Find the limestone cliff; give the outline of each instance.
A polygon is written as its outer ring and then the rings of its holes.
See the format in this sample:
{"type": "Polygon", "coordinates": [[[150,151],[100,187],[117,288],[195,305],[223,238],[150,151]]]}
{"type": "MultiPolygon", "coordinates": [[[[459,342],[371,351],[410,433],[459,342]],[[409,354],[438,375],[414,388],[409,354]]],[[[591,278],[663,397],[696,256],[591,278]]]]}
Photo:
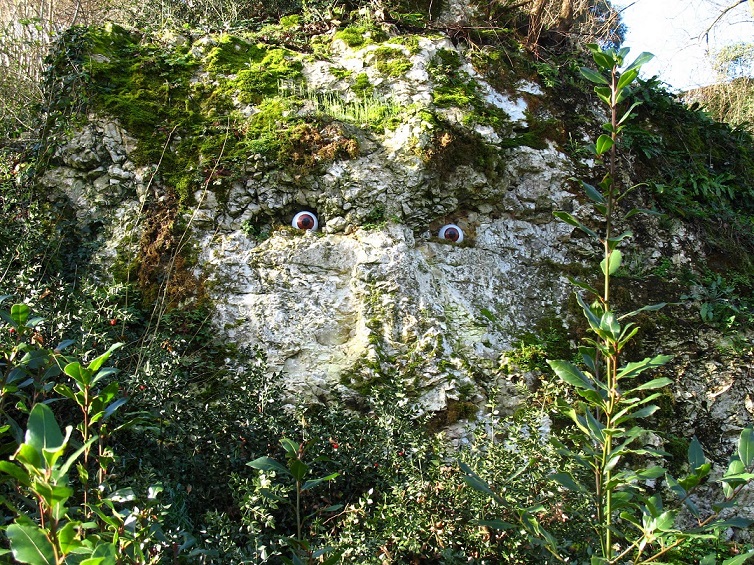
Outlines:
{"type": "MultiPolygon", "coordinates": [[[[259,346],[268,353],[271,371],[283,371],[292,397],[357,399],[387,381],[397,383],[426,410],[440,413],[455,405],[455,419],[474,419],[494,389],[502,408],[511,412],[540,380],[541,372],[520,370],[507,357],[522,336],[548,326],[567,347],[577,344],[584,324],[573,305],[568,274],[592,272],[600,251],[552,214],[556,209],[586,215],[574,177],[601,177],[601,167],[574,148],[592,137],[602,117],[583,92],[553,87],[551,72],[567,83],[574,69],[543,69],[519,50],[507,59],[483,46],[456,45],[442,32],[406,33],[372,23],[324,32],[311,40],[309,53],[286,47],[286,37],[300,28],[294,17],[260,32],[210,35],[168,34],[153,39],[121,28],[77,31],[67,38],[76,50],[76,61],[58,59],[58,73],[87,95],[74,130],[61,133],[41,182],[61,207],[71,210],[99,244],[95,260],[109,277],[140,282],[146,295],[170,308],[192,308],[196,300],[211,301],[218,331],[234,344],[259,346]],[[292,217],[301,210],[317,215],[318,231],[291,228],[292,217]],[[438,237],[440,229],[450,223],[463,230],[462,243],[438,237]]],[[[644,321],[646,337],[637,353],[679,349],[674,397],[667,401],[688,431],[728,440],[751,416],[750,353],[721,360],[711,352],[720,335],[683,326],[697,315],[692,302],[670,308],[662,322],[644,321]]],[[[677,280],[659,284],[653,273],[664,266],[692,272],[704,262],[704,245],[694,227],[673,216],[632,218],[635,234],[620,299],[626,304],[679,300],[683,290],[677,280]]],[[[628,150],[623,183],[642,180],[643,155],[628,150]]],[[[650,193],[637,191],[636,202],[653,208],[650,193]]]]}

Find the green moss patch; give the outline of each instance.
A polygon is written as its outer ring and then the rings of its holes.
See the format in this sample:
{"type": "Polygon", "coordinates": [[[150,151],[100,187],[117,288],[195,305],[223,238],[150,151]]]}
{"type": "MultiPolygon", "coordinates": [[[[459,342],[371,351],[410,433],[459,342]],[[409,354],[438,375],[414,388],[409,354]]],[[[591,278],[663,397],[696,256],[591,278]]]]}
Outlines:
{"type": "MultiPolygon", "coordinates": [[[[138,165],[159,164],[156,177],[176,193],[180,204],[191,203],[192,195],[206,185],[222,194],[227,181],[245,174],[250,155],[261,154],[280,167],[314,166],[329,159],[350,158],[358,151],[357,145],[339,128],[329,126],[325,115],[323,120],[299,117],[300,100],[279,95],[281,83],[301,83],[302,56],[281,47],[253,42],[239,36],[224,34],[212,39],[209,48],[201,43],[167,47],[116,26],[87,29],[78,39],[83,63],[89,74],[85,88],[76,94],[92,109],[116,118],[139,143],[130,157],[138,165]],[[313,143],[308,152],[303,145],[313,143]]],[[[61,65],[56,71],[63,77],[77,69],[61,65]]]]}
{"type": "Polygon", "coordinates": [[[375,26],[365,25],[359,25],[355,26],[349,26],[337,32],[334,36],[333,40],[342,40],[349,48],[359,48],[372,43],[378,43],[387,39],[385,32],[375,26]]]}
{"type": "Polygon", "coordinates": [[[381,74],[391,77],[401,77],[413,67],[412,63],[405,54],[402,49],[388,46],[381,46],[374,51],[373,56],[373,65],[381,74]]]}
{"type": "Polygon", "coordinates": [[[462,61],[460,55],[455,51],[444,49],[440,49],[426,69],[436,84],[433,94],[433,102],[439,108],[458,107],[467,111],[464,117],[464,123],[469,127],[477,124],[490,126],[501,136],[506,137],[510,134],[511,126],[508,115],[502,110],[486,102],[482,97],[479,86],[469,74],[462,70],[462,61]]]}

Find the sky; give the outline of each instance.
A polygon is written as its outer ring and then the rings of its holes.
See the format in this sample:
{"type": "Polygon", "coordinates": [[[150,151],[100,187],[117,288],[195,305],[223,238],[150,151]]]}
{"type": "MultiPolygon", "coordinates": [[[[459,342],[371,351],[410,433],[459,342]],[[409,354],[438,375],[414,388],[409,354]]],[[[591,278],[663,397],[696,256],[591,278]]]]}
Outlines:
{"type": "Polygon", "coordinates": [[[754,20],[746,2],[735,8],[704,37],[704,32],[724,9],[733,4],[736,0],[613,0],[613,6],[622,11],[623,21],[629,27],[624,46],[632,48],[628,58],[629,63],[644,50],[655,54],[655,59],[643,67],[642,75],[646,77],[657,75],[673,89],[683,90],[712,83],[715,76],[707,55],[708,50],[716,50],[727,44],[743,41],[754,42],[754,20]]]}

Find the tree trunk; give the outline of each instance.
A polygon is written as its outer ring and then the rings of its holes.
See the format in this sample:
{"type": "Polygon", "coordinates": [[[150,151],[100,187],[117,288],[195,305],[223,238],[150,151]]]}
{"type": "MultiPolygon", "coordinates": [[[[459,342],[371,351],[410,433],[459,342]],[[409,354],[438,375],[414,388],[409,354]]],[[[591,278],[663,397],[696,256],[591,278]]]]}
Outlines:
{"type": "Polygon", "coordinates": [[[574,11],[574,0],[560,0],[561,4],[558,19],[557,29],[562,33],[568,33],[571,29],[573,25],[574,11]]]}

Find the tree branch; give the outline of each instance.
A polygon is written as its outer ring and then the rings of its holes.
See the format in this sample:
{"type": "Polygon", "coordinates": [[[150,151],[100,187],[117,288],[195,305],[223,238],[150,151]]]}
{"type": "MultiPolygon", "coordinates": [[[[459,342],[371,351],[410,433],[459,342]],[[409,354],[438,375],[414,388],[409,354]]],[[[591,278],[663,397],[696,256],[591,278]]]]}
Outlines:
{"type": "Polygon", "coordinates": [[[718,22],[730,12],[740,5],[748,2],[753,16],[754,14],[754,0],[736,0],[733,4],[723,10],[714,21],[710,25],[699,37],[707,37],[712,28],[716,26],[718,22]]]}

